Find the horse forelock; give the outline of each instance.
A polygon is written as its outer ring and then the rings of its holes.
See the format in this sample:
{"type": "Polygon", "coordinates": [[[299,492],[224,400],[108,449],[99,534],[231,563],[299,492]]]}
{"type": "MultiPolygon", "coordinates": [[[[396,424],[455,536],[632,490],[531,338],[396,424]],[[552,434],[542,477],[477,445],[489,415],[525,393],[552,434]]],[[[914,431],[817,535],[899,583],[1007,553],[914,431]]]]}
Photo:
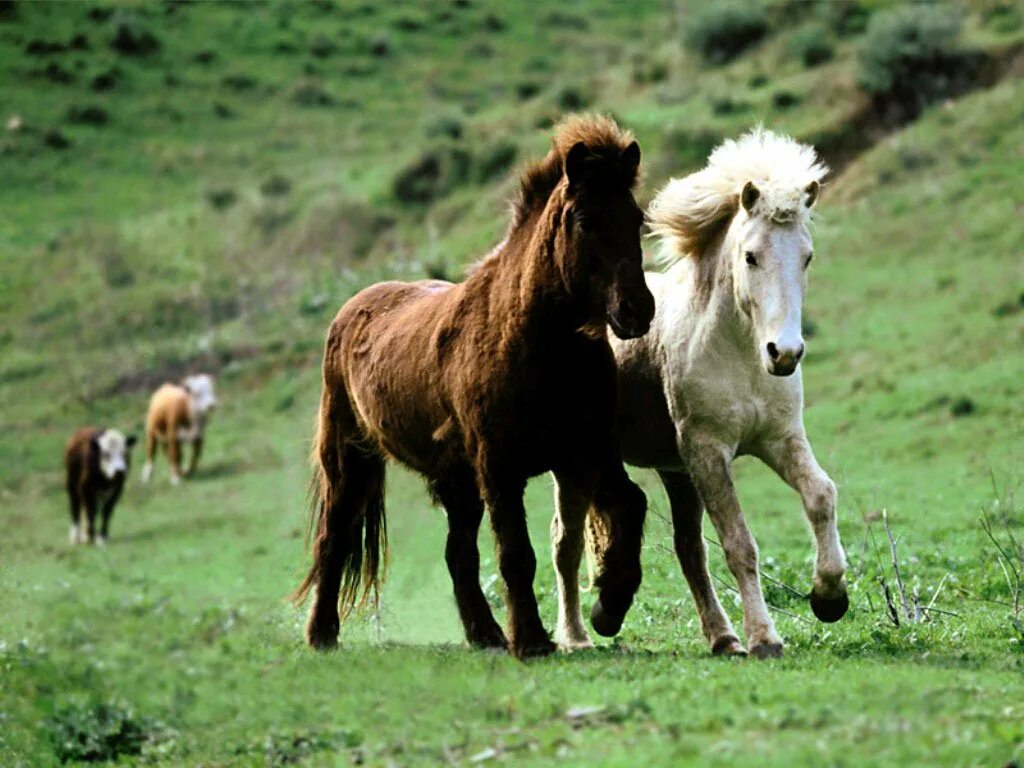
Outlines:
{"type": "Polygon", "coordinates": [[[760,193],[752,215],[762,215],[777,224],[790,224],[810,220],[811,210],[804,202],[808,185],[822,180],[828,171],[812,147],[759,127],[735,140],[727,140],[713,151],[705,168],[680,179],[672,179],[652,201],[648,213],[652,234],[663,239],[662,260],[672,262],[687,257],[700,258],[717,235],[739,210],[741,190],[747,182],[752,182],[760,193]]]}
{"type": "Polygon", "coordinates": [[[514,206],[513,226],[521,225],[534,212],[543,209],[563,178],[565,157],[576,143],[585,143],[595,164],[595,170],[600,167],[602,160],[607,162],[608,173],[597,173],[603,184],[621,185],[626,189],[632,189],[637,181],[638,169],[628,167],[621,162],[621,154],[634,140],[632,133],[623,129],[610,117],[594,114],[569,115],[557,125],[552,140],[552,148],[544,158],[528,166],[521,176],[519,193],[514,206]]]}

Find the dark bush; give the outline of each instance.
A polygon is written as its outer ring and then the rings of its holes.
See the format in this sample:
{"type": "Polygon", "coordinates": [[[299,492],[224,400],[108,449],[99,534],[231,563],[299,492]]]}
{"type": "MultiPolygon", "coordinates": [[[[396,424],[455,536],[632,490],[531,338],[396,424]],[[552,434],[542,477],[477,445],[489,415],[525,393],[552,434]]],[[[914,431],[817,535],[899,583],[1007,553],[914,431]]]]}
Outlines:
{"type": "Polygon", "coordinates": [[[506,27],[506,23],[500,17],[493,13],[487,13],[483,19],[483,28],[489,32],[502,32],[506,27]]]}
{"type": "Polygon", "coordinates": [[[0,0],[0,22],[11,21],[17,17],[17,6],[15,0],[0,0]]]}
{"type": "Polygon", "coordinates": [[[479,181],[486,182],[507,173],[515,161],[518,154],[518,147],[510,141],[499,141],[490,145],[480,154],[476,163],[477,171],[476,175],[479,181]]]}
{"type": "Polygon", "coordinates": [[[213,109],[215,116],[221,119],[230,119],[236,117],[236,112],[229,106],[217,100],[213,105],[213,109]]]}
{"type": "Polygon", "coordinates": [[[303,79],[293,85],[290,91],[290,100],[298,105],[306,107],[326,107],[333,106],[337,100],[324,87],[319,81],[311,79],[303,79]]]}
{"type": "Polygon", "coordinates": [[[291,191],[292,185],[290,180],[282,175],[278,174],[274,174],[263,182],[260,187],[261,192],[264,196],[271,197],[277,197],[285,195],[291,191]]]}
{"type": "Polygon", "coordinates": [[[120,13],[114,22],[114,34],[110,42],[111,48],[124,55],[142,57],[152,55],[160,49],[160,43],[157,37],[144,26],[139,21],[134,15],[126,13],[120,13]]]}
{"type": "Polygon", "coordinates": [[[535,96],[540,92],[541,88],[540,84],[534,81],[523,81],[518,84],[515,89],[517,97],[521,100],[526,100],[535,96]]]}
{"type": "Polygon", "coordinates": [[[789,43],[789,49],[792,55],[806,67],[814,67],[831,60],[834,56],[834,47],[827,31],[823,26],[813,25],[804,28],[793,35],[789,43]]]}
{"type": "Polygon", "coordinates": [[[827,27],[840,37],[848,37],[861,34],[866,30],[872,11],[860,0],[844,0],[837,2],[826,0],[818,5],[819,12],[818,16],[827,27]]]}
{"type": "Polygon", "coordinates": [[[71,141],[63,132],[56,128],[46,131],[43,137],[44,144],[48,147],[59,150],[65,150],[71,146],[71,141]]]}
{"type": "Polygon", "coordinates": [[[427,22],[425,17],[410,14],[406,14],[395,20],[394,25],[396,29],[407,32],[414,32],[419,31],[425,28],[427,22]]]}
{"type": "Polygon", "coordinates": [[[232,90],[239,92],[253,90],[257,85],[257,81],[252,76],[244,74],[233,74],[223,77],[221,81],[222,85],[232,90]]]}
{"type": "Polygon", "coordinates": [[[429,138],[440,138],[461,139],[464,133],[464,126],[463,121],[460,115],[452,112],[433,115],[428,119],[424,126],[424,134],[429,138]]]}
{"type": "Polygon", "coordinates": [[[947,6],[922,4],[899,7],[875,14],[860,45],[858,80],[866,92],[875,98],[876,102],[899,110],[902,117],[913,118],[928,104],[956,92],[972,74],[978,62],[977,54],[968,51],[960,45],[961,20],[955,10],[947,6]]]}
{"type": "Polygon", "coordinates": [[[730,61],[759,41],[767,34],[768,26],[765,12],[758,4],[733,0],[726,0],[711,5],[696,14],[685,30],[684,37],[686,44],[700,55],[705,62],[716,66],[730,61]]]}
{"type": "Polygon", "coordinates": [[[396,175],[392,185],[393,194],[399,201],[412,204],[428,203],[447,195],[455,188],[468,180],[473,160],[467,150],[451,144],[443,144],[427,150],[422,153],[396,175]]]}
{"type": "Polygon", "coordinates": [[[730,96],[727,95],[718,97],[712,97],[711,102],[711,108],[714,115],[730,115],[746,111],[751,107],[750,103],[742,99],[735,99],[730,96]]]}
{"type": "Polygon", "coordinates": [[[218,57],[215,50],[207,48],[197,51],[192,58],[198,63],[206,65],[211,63],[218,57]]]}
{"type": "Polygon", "coordinates": [[[106,109],[96,105],[88,105],[84,106],[73,106],[69,108],[67,115],[68,121],[72,123],[96,126],[106,125],[109,121],[109,114],[106,109]]]}
{"type": "Polygon", "coordinates": [[[802,99],[799,95],[789,91],[781,90],[773,94],[772,101],[773,106],[777,109],[784,110],[789,109],[799,104],[802,99]]]}
{"type": "Polygon", "coordinates": [[[121,70],[117,67],[113,67],[99,73],[93,77],[90,86],[93,91],[102,92],[111,90],[119,84],[123,78],[121,70]]]}
{"type": "Polygon", "coordinates": [[[75,33],[69,41],[68,46],[71,50],[85,51],[90,49],[89,41],[86,35],[82,33],[75,33]]]}
{"type": "Polygon", "coordinates": [[[228,188],[218,188],[207,191],[206,196],[207,201],[215,210],[222,211],[229,209],[237,202],[237,194],[234,189],[228,188]]]}
{"type": "Polygon", "coordinates": [[[311,55],[317,58],[326,58],[331,56],[336,52],[337,48],[334,42],[324,35],[318,34],[312,38],[309,47],[309,51],[311,55]]]}
{"type": "Polygon", "coordinates": [[[369,42],[369,50],[372,55],[379,58],[390,55],[390,42],[388,38],[385,34],[381,33],[373,37],[369,42]]]}
{"type": "Polygon", "coordinates": [[[113,15],[113,9],[109,7],[100,5],[93,5],[89,10],[86,15],[88,19],[99,24],[106,21],[113,15]]]}
{"type": "Polygon", "coordinates": [[[36,56],[44,56],[61,53],[67,51],[67,47],[63,42],[46,40],[37,38],[29,40],[24,49],[27,55],[36,56]]]}
{"type": "Polygon", "coordinates": [[[984,3],[981,12],[981,17],[985,26],[1002,33],[1011,33],[1017,31],[1024,23],[1024,9],[1017,0],[990,0],[984,3]]]}
{"type": "Polygon", "coordinates": [[[557,91],[556,96],[556,103],[561,109],[570,111],[582,109],[588,105],[590,101],[589,97],[582,88],[575,86],[564,86],[557,91]]]}
{"type": "Polygon", "coordinates": [[[52,82],[63,84],[68,84],[74,82],[76,78],[74,74],[58,62],[50,61],[45,67],[40,70],[36,70],[34,74],[39,75],[52,82]]]}

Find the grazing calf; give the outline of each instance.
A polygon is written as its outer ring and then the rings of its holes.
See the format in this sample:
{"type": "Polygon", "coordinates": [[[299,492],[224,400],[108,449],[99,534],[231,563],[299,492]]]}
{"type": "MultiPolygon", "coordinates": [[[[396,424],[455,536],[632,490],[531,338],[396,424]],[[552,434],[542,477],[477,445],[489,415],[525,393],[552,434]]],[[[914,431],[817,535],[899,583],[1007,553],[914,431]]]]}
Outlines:
{"type": "Polygon", "coordinates": [[[134,435],[126,436],[118,430],[91,427],[78,430],[69,440],[65,449],[66,485],[70,500],[71,525],[69,537],[72,546],[86,541],[106,545],[109,535],[109,523],[112,512],[121,494],[130,463],[130,451],[136,440],[134,435]],[[101,514],[99,538],[96,539],[95,523],[97,512],[101,514]],[[86,514],[85,527],[83,532],[80,514],[84,504],[86,514]]]}
{"type": "Polygon", "coordinates": [[[165,445],[171,470],[171,483],[177,485],[181,478],[181,457],[182,443],[190,443],[192,447],[191,459],[186,475],[194,472],[203,447],[205,427],[217,402],[214,392],[213,379],[207,373],[185,377],[181,385],[167,383],[161,386],[151,397],[146,422],[146,461],[142,475],[143,483],[150,480],[158,442],[165,445]]]}

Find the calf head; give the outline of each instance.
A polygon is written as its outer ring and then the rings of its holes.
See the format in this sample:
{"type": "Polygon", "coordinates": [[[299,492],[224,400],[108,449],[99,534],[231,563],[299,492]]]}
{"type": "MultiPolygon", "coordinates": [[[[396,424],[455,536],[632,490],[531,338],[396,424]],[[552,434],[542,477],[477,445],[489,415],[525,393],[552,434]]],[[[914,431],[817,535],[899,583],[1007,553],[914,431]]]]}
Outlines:
{"type": "Polygon", "coordinates": [[[92,439],[93,447],[97,457],[100,472],[107,480],[112,480],[127,473],[130,460],[130,452],[137,440],[134,435],[126,436],[117,429],[106,429],[96,434],[92,439]]]}
{"type": "Polygon", "coordinates": [[[197,374],[186,377],[182,383],[189,395],[194,411],[203,417],[207,417],[215,408],[218,402],[214,391],[214,385],[212,377],[206,374],[197,374]]]}

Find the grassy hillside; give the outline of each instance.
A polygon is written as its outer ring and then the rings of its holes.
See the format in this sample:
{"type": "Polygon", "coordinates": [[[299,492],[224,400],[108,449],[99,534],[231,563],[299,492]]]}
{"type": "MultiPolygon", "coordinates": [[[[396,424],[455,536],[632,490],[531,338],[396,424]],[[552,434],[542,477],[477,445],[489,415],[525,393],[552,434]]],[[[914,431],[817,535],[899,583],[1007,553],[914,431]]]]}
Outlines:
{"type": "MultiPolygon", "coordinates": [[[[50,765],[87,756],[167,765],[524,764],[614,765],[759,762],[772,765],[990,765],[1024,761],[1024,635],[1000,557],[978,521],[985,512],[1001,542],[1024,538],[1019,490],[1024,462],[1024,223],[1024,85],[1014,64],[1023,28],[1012,4],[965,5],[957,46],[988,63],[921,113],[896,113],[861,80],[865,43],[886,3],[769,5],[757,39],[722,65],[701,59],[692,35],[707,8],[656,3],[492,4],[473,1],[429,4],[30,4],[0,5],[0,88],[6,132],[0,135],[0,517],[0,764],[50,765]],[[380,617],[360,616],[344,629],[342,652],[315,657],[300,642],[303,616],[282,601],[302,572],[303,494],[322,336],[330,315],[350,293],[377,278],[458,272],[501,235],[511,167],[544,150],[550,120],[578,105],[612,111],[638,133],[648,169],[644,199],[667,177],[693,168],[715,141],[759,121],[824,145],[838,172],[821,203],[807,311],[813,331],[804,371],[811,442],[840,487],[841,531],[850,556],[851,612],[835,626],[815,623],[806,603],[773,581],[764,584],[788,646],[786,659],[764,664],[710,660],[671,548],[665,498],[652,475],[635,473],[651,499],[643,588],[619,638],[590,652],[525,664],[464,649],[443,558],[444,520],[414,476],[390,469],[387,500],[394,552],[380,617]],[[163,462],[151,487],[131,478],[107,549],[68,549],[58,452],[72,428],[88,421],[137,427],[152,384],[200,366],[218,371],[222,399],[199,478],[171,490],[163,462]],[[891,625],[878,578],[894,583],[880,514],[884,508],[897,535],[903,579],[943,611],[930,623],[891,625]],[[808,39],[827,42],[829,58],[807,64],[808,39]]],[[[769,576],[800,591],[808,590],[813,553],[797,499],[762,467],[744,459],[737,468],[740,491],[769,576]]],[[[556,602],[549,559],[550,481],[540,477],[527,492],[542,614],[552,625],[556,602]]],[[[501,605],[489,533],[481,534],[486,593],[501,605]]],[[[712,570],[731,584],[721,553],[711,546],[712,570]]],[[[720,585],[730,615],[739,623],[739,603],[720,585]]]]}

